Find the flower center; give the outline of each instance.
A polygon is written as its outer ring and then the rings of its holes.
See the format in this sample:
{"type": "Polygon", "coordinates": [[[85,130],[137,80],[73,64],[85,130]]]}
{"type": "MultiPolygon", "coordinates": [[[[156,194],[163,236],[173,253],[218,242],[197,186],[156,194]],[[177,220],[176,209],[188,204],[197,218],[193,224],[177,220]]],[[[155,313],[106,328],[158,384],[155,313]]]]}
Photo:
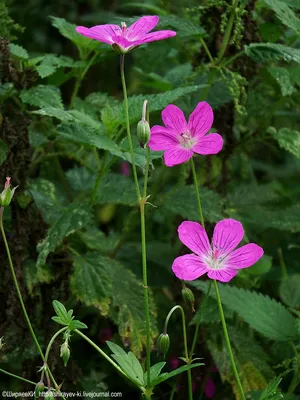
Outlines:
{"type": "Polygon", "coordinates": [[[223,269],[226,262],[226,255],[223,251],[223,249],[214,247],[207,256],[204,261],[208,264],[210,268],[215,269],[223,269]]]}
{"type": "Polygon", "coordinates": [[[181,146],[187,149],[190,149],[196,142],[195,138],[193,138],[190,131],[189,130],[185,130],[187,131],[181,133],[179,139],[179,143],[180,141],[181,146]]]}

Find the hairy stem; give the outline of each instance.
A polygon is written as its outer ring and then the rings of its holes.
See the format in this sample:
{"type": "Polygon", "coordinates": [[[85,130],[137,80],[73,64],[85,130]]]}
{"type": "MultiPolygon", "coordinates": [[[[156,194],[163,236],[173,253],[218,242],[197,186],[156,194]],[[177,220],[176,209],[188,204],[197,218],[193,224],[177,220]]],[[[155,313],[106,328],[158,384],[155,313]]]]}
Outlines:
{"type": "Polygon", "coordinates": [[[5,370],[0,368],[0,372],[17,379],[33,385],[34,385],[35,387],[36,383],[27,379],[14,374],[9,372],[5,370]]]}
{"type": "MultiPolygon", "coordinates": [[[[182,318],[182,324],[183,332],[184,346],[185,356],[187,365],[191,364],[191,358],[189,357],[187,341],[186,324],[184,311],[182,307],[178,305],[175,305],[169,312],[166,318],[164,328],[164,333],[167,333],[168,324],[171,317],[174,312],[178,309],[180,310],[182,318]]],[[[188,382],[189,400],[193,400],[192,387],[192,378],[191,371],[190,368],[187,372],[188,378],[188,382]]]]}
{"type": "Polygon", "coordinates": [[[220,296],[218,285],[216,281],[217,280],[213,280],[216,294],[217,301],[219,309],[222,324],[224,335],[232,367],[235,378],[241,394],[242,400],[246,400],[246,399],[242,385],[240,379],[235,362],[229,337],[226,323],[223,309],[220,296]]]}
{"type": "Polygon", "coordinates": [[[196,326],[195,329],[192,345],[190,352],[190,359],[192,359],[194,352],[197,340],[202,317],[205,309],[206,307],[207,301],[209,297],[209,295],[211,288],[212,282],[211,279],[203,302],[203,303],[199,312],[197,316],[196,326]]]}
{"type": "MultiPolygon", "coordinates": [[[[46,359],[43,353],[33,328],[25,306],[21,292],[19,286],[15,272],[8,243],[7,240],[3,224],[3,215],[4,209],[2,206],[0,209],[0,228],[4,243],[6,250],[10,268],[14,283],[23,313],[34,341],[43,361],[46,359]]],[[[61,393],[59,389],[58,391],[58,386],[50,370],[48,371],[55,388],[60,396],[64,399],[63,395],[61,393]]]]}

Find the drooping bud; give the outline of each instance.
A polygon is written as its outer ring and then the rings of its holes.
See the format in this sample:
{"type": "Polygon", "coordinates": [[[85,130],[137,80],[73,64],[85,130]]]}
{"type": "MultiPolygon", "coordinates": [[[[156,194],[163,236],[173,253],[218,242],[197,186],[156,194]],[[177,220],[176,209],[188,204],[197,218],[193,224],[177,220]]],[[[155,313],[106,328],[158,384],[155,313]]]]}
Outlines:
{"type": "Polygon", "coordinates": [[[36,399],[39,399],[40,395],[40,393],[44,392],[45,386],[43,382],[41,381],[39,382],[38,382],[35,388],[35,390],[34,395],[36,399]]]}
{"type": "Polygon", "coordinates": [[[160,334],[157,340],[156,345],[158,353],[163,355],[164,359],[168,351],[170,344],[170,339],[168,334],[167,333],[164,333],[160,334]]]}
{"type": "Polygon", "coordinates": [[[146,118],[148,104],[148,100],[145,100],[143,105],[142,118],[139,122],[137,126],[137,133],[138,139],[143,147],[145,148],[150,139],[150,127],[149,123],[146,118]]]}
{"type": "Polygon", "coordinates": [[[66,367],[70,356],[70,350],[68,345],[68,341],[66,340],[62,345],[60,351],[60,356],[62,357],[64,364],[65,368],[66,367]]]}
{"type": "Polygon", "coordinates": [[[186,303],[191,305],[193,313],[194,311],[195,313],[194,303],[195,305],[195,298],[193,293],[190,289],[185,286],[184,286],[182,290],[182,296],[184,300],[186,303]]]}
{"type": "Polygon", "coordinates": [[[4,189],[0,195],[0,206],[3,207],[7,207],[10,203],[17,187],[14,187],[12,190],[10,187],[10,182],[11,178],[9,177],[7,177],[4,189]]]}
{"type": "Polygon", "coordinates": [[[45,395],[44,398],[44,399],[49,400],[54,400],[54,396],[52,391],[50,390],[48,390],[45,395]]]}
{"type": "Polygon", "coordinates": [[[0,351],[2,349],[5,344],[3,341],[3,338],[5,337],[1,337],[0,340],[0,351]]]}

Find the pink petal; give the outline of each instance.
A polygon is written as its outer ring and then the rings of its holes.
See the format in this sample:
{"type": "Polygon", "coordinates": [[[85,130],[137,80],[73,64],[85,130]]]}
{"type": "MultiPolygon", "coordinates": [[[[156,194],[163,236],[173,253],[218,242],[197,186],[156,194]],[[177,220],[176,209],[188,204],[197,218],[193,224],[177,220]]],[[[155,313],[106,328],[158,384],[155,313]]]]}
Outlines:
{"type": "Polygon", "coordinates": [[[140,44],[135,44],[135,42],[130,41],[125,38],[124,36],[120,35],[115,35],[113,36],[112,37],[113,43],[117,44],[120,48],[125,49],[123,50],[131,49],[134,47],[139,45],[140,44]]]}
{"type": "Polygon", "coordinates": [[[149,32],[158,24],[159,18],[158,16],[144,16],[131,25],[130,27],[126,29],[126,31],[125,35],[128,40],[136,40],[141,39],[149,32]]]}
{"type": "Polygon", "coordinates": [[[155,41],[163,40],[168,38],[176,36],[176,32],[175,31],[167,30],[163,30],[154,32],[148,34],[142,39],[143,43],[147,43],[155,41]]]}
{"type": "Polygon", "coordinates": [[[237,271],[233,269],[229,268],[225,268],[223,269],[210,269],[208,273],[208,277],[212,279],[217,280],[223,282],[228,282],[234,277],[237,275],[237,271]]]}
{"type": "Polygon", "coordinates": [[[205,230],[199,223],[190,221],[183,221],[178,228],[179,240],[193,252],[200,256],[208,254],[211,248],[208,237],[205,230]]]}
{"type": "Polygon", "coordinates": [[[209,378],[206,384],[205,389],[205,393],[206,397],[210,399],[214,397],[216,393],[216,386],[212,378],[209,378]]]}
{"type": "Polygon", "coordinates": [[[212,133],[207,135],[198,140],[200,141],[192,147],[193,151],[199,154],[203,155],[216,154],[222,149],[223,145],[223,140],[222,136],[216,133],[212,133]]]}
{"type": "Polygon", "coordinates": [[[187,149],[179,147],[170,147],[172,148],[167,148],[164,154],[164,158],[166,166],[171,167],[185,162],[190,159],[193,155],[194,154],[192,150],[187,149]]]}
{"type": "Polygon", "coordinates": [[[191,254],[178,257],[173,261],[172,269],[177,278],[189,281],[194,280],[198,278],[210,270],[208,268],[201,260],[198,256],[191,254]]]}
{"type": "Polygon", "coordinates": [[[220,254],[228,253],[235,249],[242,239],[244,235],[244,230],[241,223],[233,219],[224,219],[216,224],[214,230],[212,242],[213,244],[213,249],[220,250],[220,254]]]}
{"type": "Polygon", "coordinates": [[[164,123],[167,128],[170,128],[179,135],[187,130],[187,125],[185,117],[182,111],[176,106],[172,104],[169,104],[162,112],[162,119],[164,123]]]}
{"type": "Polygon", "coordinates": [[[212,109],[210,105],[206,102],[199,102],[195,109],[190,116],[188,123],[188,128],[191,132],[193,136],[197,136],[200,138],[204,136],[211,128],[213,123],[214,118],[212,109]]]}
{"type": "Polygon", "coordinates": [[[77,33],[78,33],[89,38],[93,39],[109,44],[113,44],[114,42],[112,38],[112,37],[121,32],[121,28],[119,26],[111,24],[105,24],[103,25],[99,25],[89,28],[82,26],[78,26],[76,29],[77,33]]]}
{"type": "Polygon", "coordinates": [[[148,145],[152,151],[159,151],[166,150],[167,148],[171,146],[176,146],[178,143],[178,139],[177,141],[176,136],[173,132],[166,128],[161,126],[156,125],[151,128],[150,139],[148,145]]]}
{"type": "Polygon", "coordinates": [[[234,251],[230,253],[226,259],[226,265],[233,268],[238,269],[246,268],[251,266],[257,262],[261,258],[264,253],[263,249],[259,246],[253,243],[245,245],[234,251]]]}

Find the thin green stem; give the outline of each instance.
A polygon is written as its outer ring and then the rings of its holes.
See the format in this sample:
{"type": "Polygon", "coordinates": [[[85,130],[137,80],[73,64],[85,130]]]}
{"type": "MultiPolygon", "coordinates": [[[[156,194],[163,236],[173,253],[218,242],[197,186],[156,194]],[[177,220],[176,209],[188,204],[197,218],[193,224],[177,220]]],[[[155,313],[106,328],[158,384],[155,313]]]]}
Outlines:
{"type": "Polygon", "coordinates": [[[75,98],[76,97],[82,81],[88,71],[92,65],[96,58],[98,54],[96,53],[91,57],[90,61],[79,77],[77,77],[73,92],[71,97],[70,104],[70,109],[71,107],[72,109],[75,98]]]}
{"type": "Polygon", "coordinates": [[[149,387],[151,382],[150,375],[151,360],[150,359],[151,344],[150,323],[149,299],[149,293],[147,274],[147,265],[146,242],[145,218],[145,200],[143,199],[140,204],[141,229],[142,261],[143,276],[144,298],[144,302],[146,325],[146,355],[147,377],[147,386],[149,387]]]}
{"type": "MultiPolygon", "coordinates": [[[[46,359],[43,353],[37,338],[34,331],[26,309],[16,276],[14,269],[10,251],[6,237],[4,228],[3,223],[3,216],[4,208],[0,208],[0,228],[7,254],[10,268],[14,283],[17,293],[21,306],[23,313],[34,341],[43,361],[46,359]]],[[[63,395],[61,394],[60,390],[57,390],[58,386],[50,370],[48,371],[55,388],[60,396],[64,399],[63,395]]]]}
{"type": "MultiPolygon", "coordinates": [[[[168,325],[170,319],[173,313],[178,309],[181,311],[183,332],[184,346],[185,356],[187,365],[191,364],[191,358],[189,358],[188,348],[187,341],[186,324],[184,311],[182,307],[178,305],[175,305],[169,312],[166,318],[164,328],[164,333],[167,333],[168,325]]],[[[189,399],[189,400],[193,400],[192,387],[192,378],[191,371],[190,368],[187,372],[188,378],[189,399]]]]}
{"type": "Polygon", "coordinates": [[[223,309],[220,295],[218,285],[216,281],[217,280],[213,280],[216,294],[217,301],[219,309],[222,324],[224,335],[232,367],[235,378],[241,394],[242,400],[247,400],[246,399],[242,385],[240,379],[235,362],[231,345],[229,337],[226,323],[223,309]]]}
{"type": "Polygon", "coordinates": [[[196,192],[197,201],[199,214],[200,218],[201,225],[202,225],[204,229],[205,227],[203,215],[201,203],[200,197],[199,188],[195,166],[193,158],[190,159],[192,171],[194,183],[195,188],[196,192]]]}
{"type": "Polygon", "coordinates": [[[195,317],[197,318],[195,331],[194,334],[192,345],[190,352],[190,359],[192,359],[194,352],[197,340],[202,317],[208,300],[210,291],[211,289],[212,281],[210,280],[206,295],[205,296],[203,303],[199,312],[197,316],[195,317]]]}
{"type": "Polygon", "coordinates": [[[140,202],[141,198],[140,190],[138,180],[137,172],[135,163],[133,147],[130,129],[130,125],[129,114],[128,105],[127,90],[125,77],[124,62],[125,56],[121,54],[120,63],[120,68],[122,85],[124,97],[124,106],[126,118],[126,127],[129,146],[129,147],[131,158],[133,173],[136,189],[138,201],[140,202]]]}
{"type": "Polygon", "coordinates": [[[131,378],[127,376],[119,366],[119,365],[114,362],[106,353],[89,338],[80,331],[76,329],[73,331],[78,334],[80,336],[85,340],[101,354],[113,367],[117,369],[120,374],[124,376],[131,381],[136,387],[136,383],[130,379],[131,378]]]}
{"type": "Polygon", "coordinates": [[[56,338],[62,333],[68,329],[67,325],[55,333],[49,342],[49,343],[46,350],[44,363],[47,364],[50,351],[53,344],[56,338]]]}
{"type": "Polygon", "coordinates": [[[17,379],[33,385],[35,386],[37,384],[34,382],[29,380],[14,374],[9,372],[5,370],[0,368],[0,372],[1,372],[7,375],[17,379]]]}
{"type": "Polygon", "coordinates": [[[3,213],[4,209],[2,207],[0,210],[0,226],[1,232],[6,250],[10,268],[14,283],[17,293],[21,306],[22,310],[30,331],[33,339],[40,354],[43,360],[44,360],[44,355],[34,331],[30,320],[26,310],[22,295],[20,290],[16,275],[14,269],[10,251],[6,237],[3,224],[3,213]]]}
{"type": "Polygon", "coordinates": [[[245,54],[245,51],[243,50],[239,52],[233,56],[229,58],[224,60],[220,65],[221,68],[224,68],[231,64],[237,59],[245,54]]]}
{"type": "Polygon", "coordinates": [[[208,48],[206,44],[206,43],[202,37],[200,37],[200,41],[208,57],[212,64],[214,63],[214,60],[211,54],[211,53],[208,48]]]}
{"type": "Polygon", "coordinates": [[[238,3],[239,0],[233,0],[232,5],[231,11],[229,19],[224,36],[221,48],[219,53],[218,56],[216,64],[218,64],[219,65],[226,51],[230,38],[232,30],[236,12],[236,10],[238,3]]]}
{"type": "Polygon", "coordinates": [[[150,149],[147,145],[146,165],[145,169],[144,184],[143,197],[145,200],[147,196],[147,192],[148,176],[149,172],[150,156],[150,149]]]}

